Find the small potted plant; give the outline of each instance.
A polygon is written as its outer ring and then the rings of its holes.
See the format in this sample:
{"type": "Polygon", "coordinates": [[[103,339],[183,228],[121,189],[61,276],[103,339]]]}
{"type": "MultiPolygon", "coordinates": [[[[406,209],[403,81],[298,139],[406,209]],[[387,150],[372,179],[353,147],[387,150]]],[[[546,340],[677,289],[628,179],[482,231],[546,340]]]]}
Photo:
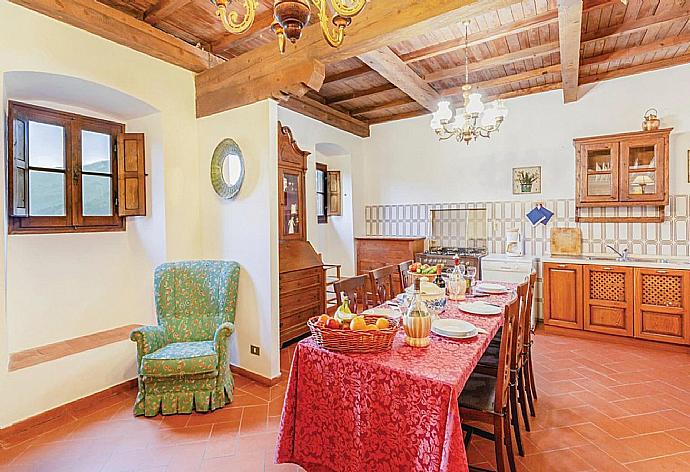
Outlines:
{"type": "Polygon", "coordinates": [[[538,180],[538,176],[534,173],[527,171],[518,171],[516,175],[518,183],[520,184],[521,192],[524,193],[531,193],[533,184],[538,180]]]}

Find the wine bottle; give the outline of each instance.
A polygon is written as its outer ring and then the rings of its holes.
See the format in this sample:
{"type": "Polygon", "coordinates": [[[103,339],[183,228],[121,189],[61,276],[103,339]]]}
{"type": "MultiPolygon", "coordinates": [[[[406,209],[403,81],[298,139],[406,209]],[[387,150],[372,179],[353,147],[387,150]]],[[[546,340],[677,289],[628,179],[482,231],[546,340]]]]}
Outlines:
{"type": "Polygon", "coordinates": [[[437,274],[433,284],[437,285],[440,289],[441,288],[445,289],[446,285],[445,281],[442,276],[442,265],[441,264],[437,265],[437,274]]]}

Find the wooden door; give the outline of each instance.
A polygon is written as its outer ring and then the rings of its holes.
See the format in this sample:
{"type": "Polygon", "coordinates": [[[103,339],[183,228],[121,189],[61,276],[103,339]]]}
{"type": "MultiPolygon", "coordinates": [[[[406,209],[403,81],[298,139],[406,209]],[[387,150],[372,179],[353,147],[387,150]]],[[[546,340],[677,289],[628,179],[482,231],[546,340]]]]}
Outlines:
{"type": "Polygon", "coordinates": [[[635,306],[634,329],[635,337],[643,339],[681,344],[690,344],[690,272],[681,270],[649,269],[635,268],[635,306]]]}
{"type": "Polygon", "coordinates": [[[279,167],[279,184],[280,182],[279,213],[280,239],[285,240],[299,239],[306,240],[306,236],[304,194],[304,177],[302,171],[279,167]]]}
{"type": "Polygon", "coordinates": [[[578,172],[577,179],[578,203],[598,203],[615,202],[619,200],[619,145],[617,141],[596,143],[583,143],[579,145],[578,154],[578,172]]]}
{"type": "Polygon", "coordinates": [[[544,324],[552,326],[579,329],[583,329],[582,298],[582,266],[575,264],[544,263],[543,268],[544,290],[544,324]]]}
{"type": "Polygon", "coordinates": [[[627,138],[621,141],[620,147],[621,179],[619,192],[621,201],[632,202],[659,202],[663,203],[666,197],[666,140],[664,136],[656,135],[627,138]]]}
{"type": "Polygon", "coordinates": [[[584,317],[583,321],[585,330],[609,334],[633,337],[633,299],[634,273],[632,267],[585,265],[583,269],[584,309],[584,317]]]}

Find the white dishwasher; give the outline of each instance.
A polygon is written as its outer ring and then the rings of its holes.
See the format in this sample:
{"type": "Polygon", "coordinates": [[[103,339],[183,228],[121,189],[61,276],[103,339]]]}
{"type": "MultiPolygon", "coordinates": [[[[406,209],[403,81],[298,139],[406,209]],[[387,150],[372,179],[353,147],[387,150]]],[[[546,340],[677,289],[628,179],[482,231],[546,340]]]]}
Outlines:
{"type": "MultiPolygon", "coordinates": [[[[481,274],[482,280],[487,281],[517,283],[522,283],[527,279],[533,270],[537,270],[537,263],[535,258],[528,256],[511,256],[504,254],[492,254],[483,257],[481,260],[481,274]]],[[[535,289],[532,311],[532,324],[535,324],[538,311],[536,300],[536,291],[535,289]]]]}

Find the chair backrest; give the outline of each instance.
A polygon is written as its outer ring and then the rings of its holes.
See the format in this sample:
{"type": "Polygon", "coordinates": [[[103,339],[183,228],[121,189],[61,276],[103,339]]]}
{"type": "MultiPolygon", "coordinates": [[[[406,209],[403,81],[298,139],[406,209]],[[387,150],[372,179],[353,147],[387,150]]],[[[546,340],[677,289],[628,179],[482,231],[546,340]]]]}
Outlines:
{"type": "Polygon", "coordinates": [[[338,306],[342,305],[342,296],[343,294],[347,296],[349,300],[349,304],[350,308],[353,313],[360,313],[368,309],[367,293],[366,288],[368,277],[367,275],[361,275],[339,280],[334,283],[334,289],[336,296],[338,306]]]}
{"type": "Polygon", "coordinates": [[[408,274],[409,269],[413,263],[412,259],[398,264],[398,270],[401,283],[401,292],[403,291],[408,287],[414,284],[414,277],[408,274]]]}
{"type": "Polygon", "coordinates": [[[529,281],[522,282],[524,283],[519,284],[516,290],[517,294],[516,302],[519,306],[515,329],[513,334],[514,338],[512,347],[510,366],[515,372],[519,367],[523,359],[523,353],[524,341],[526,334],[524,329],[525,325],[525,317],[529,317],[531,315],[527,312],[529,281]]]}
{"type": "Polygon", "coordinates": [[[537,278],[537,273],[533,270],[530,275],[528,281],[528,289],[526,307],[526,315],[523,324],[523,347],[528,346],[532,341],[533,326],[532,323],[532,313],[535,287],[537,278]]]}
{"type": "Polygon", "coordinates": [[[217,327],[225,321],[234,322],[237,298],[240,268],[239,264],[231,261],[197,260],[166,263],[156,268],[154,275],[154,283],[155,299],[158,324],[164,327],[171,342],[179,342],[212,340],[217,327]]]}
{"type": "Polygon", "coordinates": [[[381,304],[396,297],[394,280],[393,276],[398,274],[398,267],[395,265],[390,265],[369,272],[371,288],[374,293],[376,303],[381,304]]]}
{"type": "Polygon", "coordinates": [[[500,413],[508,406],[511,371],[510,367],[512,347],[515,338],[514,333],[517,326],[517,322],[519,311],[519,299],[516,299],[505,307],[501,340],[499,350],[495,398],[495,412],[500,413]]]}

